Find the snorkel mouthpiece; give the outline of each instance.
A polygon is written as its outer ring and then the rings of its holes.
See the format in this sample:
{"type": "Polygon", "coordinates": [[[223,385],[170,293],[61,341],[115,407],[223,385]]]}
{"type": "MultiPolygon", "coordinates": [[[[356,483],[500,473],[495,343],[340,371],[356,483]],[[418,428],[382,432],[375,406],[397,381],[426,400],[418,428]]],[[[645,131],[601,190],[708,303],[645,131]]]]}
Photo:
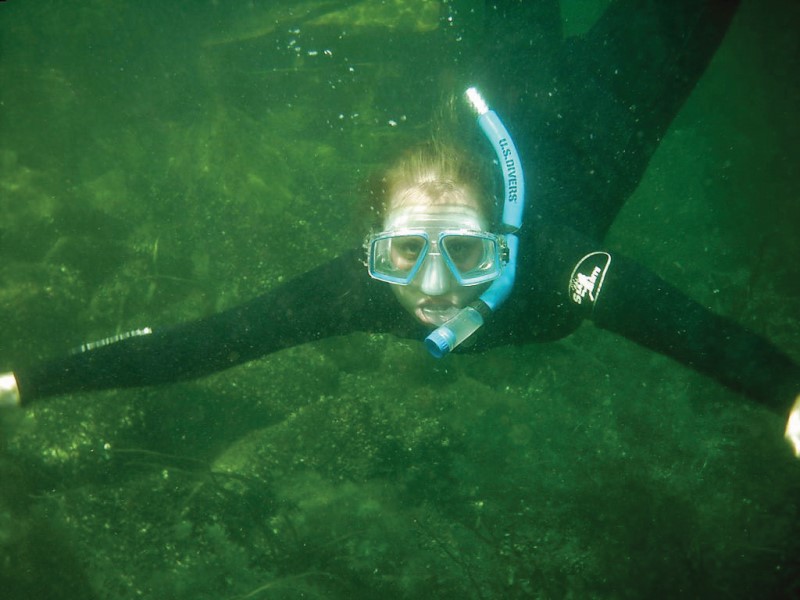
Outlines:
{"type": "Polygon", "coordinates": [[[484,323],[483,317],[477,307],[470,305],[460,310],[457,314],[435,330],[425,339],[425,346],[434,357],[440,358],[446,355],[470,336],[484,323]]]}
{"type": "Polygon", "coordinates": [[[495,112],[490,109],[475,87],[470,87],[466,92],[467,99],[478,116],[478,124],[495,151],[504,181],[504,203],[502,219],[503,230],[509,250],[509,258],[501,274],[481,296],[477,301],[462,309],[452,318],[432,332],[425,340],[425,345],[434,357],[440,358],[446,355],[481,327],[484,321],[484,316],[497,309],[509,296],[513,287],[516,271],[516,260],[518,252],[518,239],[515,233],[521,228],[524,203],[524,180],[521,161],[511,136],[495,112]]]}

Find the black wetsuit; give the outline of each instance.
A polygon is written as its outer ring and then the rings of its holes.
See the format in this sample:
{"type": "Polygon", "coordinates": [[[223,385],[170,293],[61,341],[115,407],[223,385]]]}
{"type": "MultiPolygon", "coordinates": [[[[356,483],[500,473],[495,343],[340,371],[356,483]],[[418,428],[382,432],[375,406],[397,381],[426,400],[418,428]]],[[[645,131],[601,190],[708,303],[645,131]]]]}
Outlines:
{"type": "MultiPolygon", "coordinates": [[[[515,108],[506,119],[524,159],[530,162],[529,197],[536,199],[526,214],[521,239],[517,281],[511,297],[482,329],[471,351],[500,345],[559,339],[573,331],[584,318],[591,318],[597,325],[675,359],[784,413],[800,388],[800,368],[774,346],[731,321],[715,315],[643,267],[602,247],[602,241],[619,209],[638,184],[656,146],[704,70],[726,30],[738,2],[718,0],[666,2],[623,0],[612,5],[588,34],[563,42],[559,32],[557,2],[493,2],[486,37],[497,40],[498,48],[486,51],[484,69],[475,68],[486,89],[508,90],[515,108]],[[514,61],[497,69],[497,57],[511,55],[514,61]],[[536,50],[547,51],[552,60],[540,61],[536,50]],[[527,23],[531,26],[511,27],[509,23],[527,23]]],[[[204,375],[298,344],[355,331],[386,332],[422,340],[427,331],[400,307],[387,285],[368,278],[360,247],[239,307],[203,319],[15,370],[24,403],[61,393],[164,383],[204,375]]]]}

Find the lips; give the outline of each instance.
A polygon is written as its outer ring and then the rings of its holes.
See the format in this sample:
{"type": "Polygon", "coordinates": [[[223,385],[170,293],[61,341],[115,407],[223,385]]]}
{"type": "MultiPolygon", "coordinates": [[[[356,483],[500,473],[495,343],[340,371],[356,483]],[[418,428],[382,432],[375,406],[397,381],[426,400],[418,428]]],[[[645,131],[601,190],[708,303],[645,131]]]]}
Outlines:
{"type": "Polygon", "coordinates": [[[426,301],[419,304],[415,310],[417,318],[422,322],[437,326],[441,325],[453,317],[458,313],[459,309],[456,305],[450,303],[426,301]]]}

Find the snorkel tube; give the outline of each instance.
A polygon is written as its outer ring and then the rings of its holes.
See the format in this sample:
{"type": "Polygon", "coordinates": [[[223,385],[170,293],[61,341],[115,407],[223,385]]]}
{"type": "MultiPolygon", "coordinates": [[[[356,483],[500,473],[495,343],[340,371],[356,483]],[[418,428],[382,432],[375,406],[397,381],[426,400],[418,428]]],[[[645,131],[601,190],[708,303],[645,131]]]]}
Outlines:
{"type": "Polygon", "coordinates": [[[521,160],[511,137],[496,113],[491,110],[475,88],[471,86],[466,92],[467,99],[477,114],[478,125],[495,150],[504,181],[504,204],[502,218],[502,227],[509,253],[508,260],[500,275],[476,301],[463,308],[453,317],[429,334],[424,343],[431,354],[437,358],[443,357],[464,341],[483,325],[485,318],[500,307],[510,294],[514,284],[519,241],[516,232],[521,228],[524,205],[524,180],[521,160]]]}

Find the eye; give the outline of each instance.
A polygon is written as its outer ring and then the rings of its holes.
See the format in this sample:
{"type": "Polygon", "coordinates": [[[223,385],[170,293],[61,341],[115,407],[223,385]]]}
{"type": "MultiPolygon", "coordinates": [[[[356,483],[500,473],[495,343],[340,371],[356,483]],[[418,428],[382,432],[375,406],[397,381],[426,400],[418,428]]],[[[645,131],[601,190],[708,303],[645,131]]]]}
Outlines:
{"type": "Polygon", "coordinates": [[[446,251],[451,260],[459,270],[471,270],[478,266],[483,259],[483,240],[474,237],[460,236],[447,237],[443,242],[446,251]]]}
{"type": "Polygon", "coordinates": [[[416,258],[421,251],[424,243],[420,238],[401,238],[396,241],[394,247],[399,254],[407,258],[416,258]]]}
{"type": "Polygon", "coordinates": [[[398,267],[403,268],[410,268],[418,259],[425,245],[425,239],[415,236],[400,236],[393,239],[391,243],[391,254],[393,263],[398,267]]]}

